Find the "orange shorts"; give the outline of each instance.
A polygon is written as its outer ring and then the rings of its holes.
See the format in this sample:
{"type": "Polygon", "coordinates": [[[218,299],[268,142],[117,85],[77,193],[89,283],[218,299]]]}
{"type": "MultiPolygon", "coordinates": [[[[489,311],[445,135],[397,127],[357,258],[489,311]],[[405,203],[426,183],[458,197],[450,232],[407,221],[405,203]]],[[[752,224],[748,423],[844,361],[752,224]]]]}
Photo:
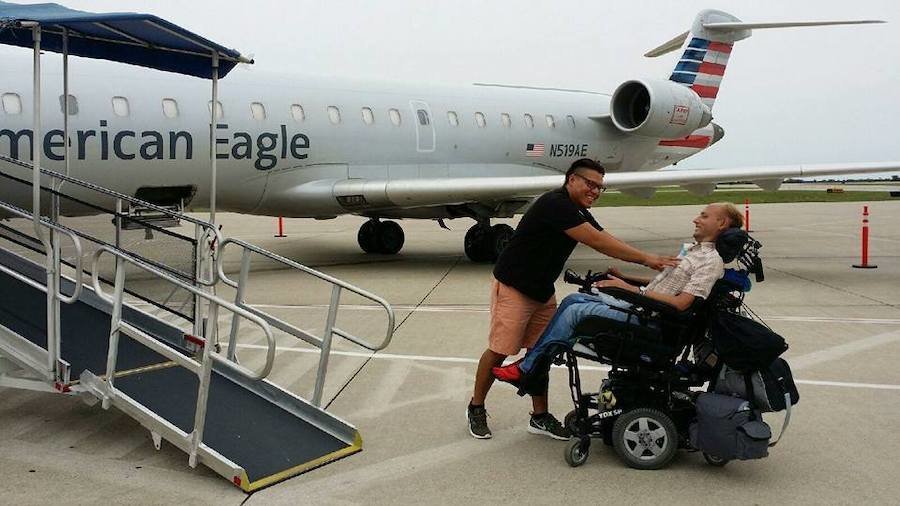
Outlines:
{"type": "Polygon", "coordinates": [[[517,354],[523,348],[531,348],[536,342],[555,312],[557,304],[554,295],[545,303],[538,302],[515,289],[494,279],[491,286],[491,320],[489,340],[489,349],[496,353],[509,356],[517,354]]]}

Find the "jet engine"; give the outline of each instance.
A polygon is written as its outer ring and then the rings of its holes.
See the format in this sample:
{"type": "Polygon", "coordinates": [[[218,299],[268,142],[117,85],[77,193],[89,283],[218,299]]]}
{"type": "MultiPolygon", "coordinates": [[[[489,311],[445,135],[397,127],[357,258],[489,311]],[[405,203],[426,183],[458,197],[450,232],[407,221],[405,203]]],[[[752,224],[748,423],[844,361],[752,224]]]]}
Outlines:
{"type": "Polygon", "coordinates": [[[672,81],[664,80],[629,80],[618,86],[611,98],[610,115],[615,126],[624,132],[642,136],[666,139],[672,139],[684,137],[710,123],[712,115],[710,110],[692,89],[672,81]]]}

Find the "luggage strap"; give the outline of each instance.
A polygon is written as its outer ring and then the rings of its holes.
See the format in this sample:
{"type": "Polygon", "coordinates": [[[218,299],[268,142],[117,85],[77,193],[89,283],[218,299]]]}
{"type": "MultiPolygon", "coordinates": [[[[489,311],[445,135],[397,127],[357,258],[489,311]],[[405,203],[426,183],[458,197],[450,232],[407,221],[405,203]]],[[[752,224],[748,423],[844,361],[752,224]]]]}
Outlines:
{"type": "MultiPolygon", "coordinates": [[[[759,419],[761,422],[761,416],[757,416],[757,411],[754,409],[755,405],[754,398],[755,400],[754,390],[752,382],[752,373],[744,373],[745,390],[751,410],[751,419],[755,420],[759,419]]],[[[791,396],[789,391],[785,388],[785,395],[786,415],[780,432],[778,437],[767,446],[774,447],[782,438],[790,422],[791,410],[791,396]]]]}
{"type": "Polygon", "coordinates": [[[780,442],[789,424],[791,413],[791,399],[790,392],[785,393],[786,413],[784,421],[781,430],[777,439],[769,444],[769,447],[773,447],[779,442],[780,442]]]}

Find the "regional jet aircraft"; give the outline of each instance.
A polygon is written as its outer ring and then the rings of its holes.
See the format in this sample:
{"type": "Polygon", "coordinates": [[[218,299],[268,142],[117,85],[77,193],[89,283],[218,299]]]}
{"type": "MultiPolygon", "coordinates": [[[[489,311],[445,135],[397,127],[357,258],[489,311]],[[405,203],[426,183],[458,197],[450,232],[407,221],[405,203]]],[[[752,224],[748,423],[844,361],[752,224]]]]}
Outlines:
{"type": "MultiPolygon", "coordinates": [[[[535,195],[562,184],[561,173],[576,159],[589,156],[607,167],[606,186],[649,197],[655,186],[677,184],[697,193],[710,193],[718,181],[750,180],[766,188],[776,188],[788,177],[900,170],[900,162],[709,170],[657,171],[709,147],[723,137],[724,129],[711,121],[714,104],[735,42],[749,37],[752,29],[866,22],[744,23],[728,13],[706,9],[697,16],[691,29],[646,54],[658,56],[681,49],[682,55],[668,79],[635,79],[624,82],[612,94],[479,83],[465,88],[403,87],[320,79],[232,77],[216,109],[216,155],[218,162],[217,209],[251,214],[324,219],[350,213],[370,218],[359,230],[358,241],[364,251],[391,254],[401,250],[405,235],[395,219],[443,219],[467,217],[476,221],[465,236],[465,253],[474,261],[493,261],[513,232],[508,225],[490,224],[490,219],[520,214],[535,195]]],[[[212,107],[206,86],[146,71],[139,77],[84,75],[74,77],[68,103],[71,175],[160,204],[199,210],[210,206],[209,123],[212,107]]],[[[31,142],[41,142],[46,167],[61,171],[65,143],[61,126],[64,101],[59,83],[45,81],[42,139],[32,139],[30,67],[24,66],[4,72],[0,85],[0,154],[23,160],[30,158],[31,142]]],[[[63,215],[85,212],[85,207],[67,209],[63,203],[63,215]]],[[[0,170],[22,170],[1,161],[0,170]]],[[[17,200],[27,207],[31,191],[17,200]]]]}

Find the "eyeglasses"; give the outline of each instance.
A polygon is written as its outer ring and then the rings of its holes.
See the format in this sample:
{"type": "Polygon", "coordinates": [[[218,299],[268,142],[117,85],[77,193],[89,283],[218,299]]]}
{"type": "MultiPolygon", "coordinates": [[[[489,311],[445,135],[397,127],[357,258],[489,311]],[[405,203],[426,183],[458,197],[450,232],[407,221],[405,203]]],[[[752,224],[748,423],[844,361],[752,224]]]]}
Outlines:
{"type": "Polygon", "coordinates": [[[582,175],[577,173],[572,174],[576,176],[583,180],[586,185],[590,190],[595,191],[602,193],[606,191],[606,187],[602,183],[598,183],[582,175]]]}

